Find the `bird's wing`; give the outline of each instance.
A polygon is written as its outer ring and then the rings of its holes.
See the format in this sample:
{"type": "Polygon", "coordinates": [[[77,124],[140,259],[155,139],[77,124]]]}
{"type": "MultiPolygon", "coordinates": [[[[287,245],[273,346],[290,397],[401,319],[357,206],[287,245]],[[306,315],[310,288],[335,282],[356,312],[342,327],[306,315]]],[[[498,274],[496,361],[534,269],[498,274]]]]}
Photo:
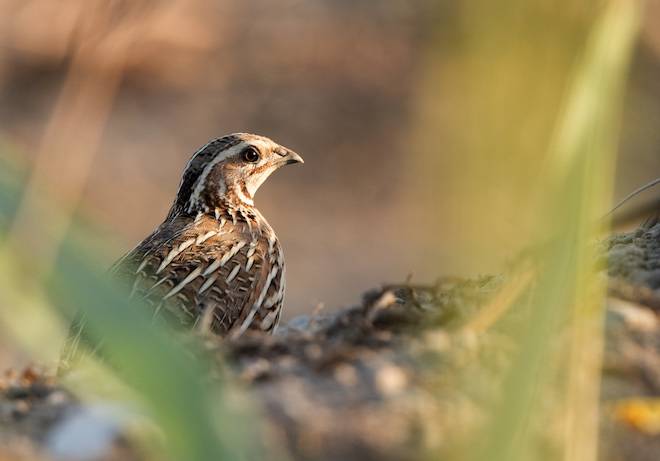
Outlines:
{"type": "MultiPolygon", "coordinates": [[[[168,227],[160,228],[117,262],[110,270],[112,276],[129,289],[131,298],[152,306],[154,316],[163,317],[175,326],[223,335],[227,334],[238,322],[243,331],[255,320],[261,322],[263,316],[260,307],[282,301],[276,294],[280,289],[281,272],[279,268],[274,273],[271,263],[281,251],[278,244],[275,254],[272,243],[258,235],[228,226],[222,230],[192,226],[181,226],[175,231],[168,227]]],[[[80,352],[79,343],[86,343],[89,348],[97,348],[97,344],[87,338],[84,316],[80,315],[73,321],[62,355],[63,370],[80,352]]],[[[273,324],[278,319],[267,319],[273,324]]]]}
{"type": "MultiPolygon", "coordinates": [[[[176,320],[175,324],[221,335],[225,334],[258,297],[262,286],[268,277],[267,245],[258,236],[234,230],[218,231],[210,228],[200,233],[198,226],[194,233],[185,230],[156,245],[148,245],[153,249],[145,253],[139,246],[136,253],[125,258],[115,271],[116,276],[130,284],[131,296],[153,306],[154,315],[176,320]]],[[[157,235],[151,238],[163,240],[157,235]]]]}
{"type": "Polygon", "coordinates": [[[266,332],[272,332],[279,322],[285,287],[285,267],[282,249],[274,234],[270,232],[265,239],[260,241],[257,247],[257,252],[259,256],[258,277],[250,298],[232,328],[232,335],[240,335],[248,329],[254,329],[266,332]]]}

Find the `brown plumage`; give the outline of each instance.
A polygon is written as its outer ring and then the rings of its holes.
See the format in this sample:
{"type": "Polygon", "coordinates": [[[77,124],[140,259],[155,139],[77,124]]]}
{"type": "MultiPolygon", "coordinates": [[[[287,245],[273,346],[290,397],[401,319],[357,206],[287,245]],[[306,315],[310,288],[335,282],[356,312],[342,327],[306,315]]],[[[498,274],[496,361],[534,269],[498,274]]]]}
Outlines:
{"type": "MultiPolygon", "coordinates": [[[[152,307],[154,316],[163,316],[188,329],[224,336],[229,334],[238,335],[251,328],[271,333],[279,322],[285,289],[285,269],[283,251],[273,229],[254,206],[253,195],[269,175],[283,165],[304,162],[299,155],[262,136],[240,133],[215,139],[196,152],[186,166],[175,200],[164,222],[150,235],[112,267],[111,273],[129,287],[131,297],[144,300],[152,307]]],[[[76,353],[77,345],[84,332],[84,321],[77,321],[74,325],[63,357],[65,361],[76,353]]]]}

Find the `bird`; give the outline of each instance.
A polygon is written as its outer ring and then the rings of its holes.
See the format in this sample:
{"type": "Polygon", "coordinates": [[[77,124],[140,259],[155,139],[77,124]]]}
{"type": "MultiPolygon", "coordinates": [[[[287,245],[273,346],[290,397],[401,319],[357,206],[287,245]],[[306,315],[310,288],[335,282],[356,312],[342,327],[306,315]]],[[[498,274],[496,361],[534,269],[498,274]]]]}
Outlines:
{"type": "MultiPolygon", "coordinates": [[[[161,316],[178,327],[207,335],[237,337],[250,330],[272,333],[280,321],[285,291],[285,261],[282,247],[274,230],[254,205],[254,195],[267,178],[282,166],[305,163],[300,155],[264,136],[246,133],[235,133],[213,139],[194,153],[186,165],[174,200],[164,221],[132,250],[119,259],[109,270],[111,276],[125,286],[129,297],[141,301],[152,309],[154,317],[161,316]]],[[[85,342],[85,319],[79,316],[72,324],[61,360],[65,364],[72,362],[81,341],[85,342]]]]}

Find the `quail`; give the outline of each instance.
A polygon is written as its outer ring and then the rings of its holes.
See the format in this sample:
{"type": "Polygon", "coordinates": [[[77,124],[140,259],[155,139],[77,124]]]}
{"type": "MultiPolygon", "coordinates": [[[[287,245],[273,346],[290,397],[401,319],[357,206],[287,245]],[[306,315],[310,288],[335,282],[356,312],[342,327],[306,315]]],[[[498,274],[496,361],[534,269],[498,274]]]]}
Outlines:
{"type": "MultiPolygon", "coordinates": [[[[133,249],[112,266],[110,273],[129,288],[131,298],[144,300],[152,308],[154,316],[163,316],[186,329],[223,336],[240,335],[248,329],[272,333],[280,319],[285,289],[285,267],[283,250],[273,229],[255,207],[253,198],[257,190],[274,171],[285,165],[304,162],[298,154],[266,137],[244,133],[236,133],[212,140],[196,152],[185,167],[176,197],[163,223],[133,249]]],[[[63,362],[73,356],[84,333],[84,321],[79,319],[72,325],[70,337],[63,353],[63,362]]]]}

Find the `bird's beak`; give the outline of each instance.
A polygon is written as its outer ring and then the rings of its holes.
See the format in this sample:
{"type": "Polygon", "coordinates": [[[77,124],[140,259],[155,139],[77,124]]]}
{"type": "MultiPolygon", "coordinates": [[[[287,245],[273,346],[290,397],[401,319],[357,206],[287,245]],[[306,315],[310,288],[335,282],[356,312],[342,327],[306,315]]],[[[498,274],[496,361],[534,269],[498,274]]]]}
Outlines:
{"type": "Polygon", "coordinates": [[[283,147],[279,147],[275,152],[282,158],[277,161],[281,165],[285,165],[299,163],[301,164],[305,162],[300,155],[293,151],[289,149],[283,147]]]}
{"type": "Polygon", "coordinates": [[[286,157],[285,155],[286,163],[287,164],[293,164],[297,163],[304,164],[304,161],[302,157],[294,151],[288,150],[286,157]]]}

